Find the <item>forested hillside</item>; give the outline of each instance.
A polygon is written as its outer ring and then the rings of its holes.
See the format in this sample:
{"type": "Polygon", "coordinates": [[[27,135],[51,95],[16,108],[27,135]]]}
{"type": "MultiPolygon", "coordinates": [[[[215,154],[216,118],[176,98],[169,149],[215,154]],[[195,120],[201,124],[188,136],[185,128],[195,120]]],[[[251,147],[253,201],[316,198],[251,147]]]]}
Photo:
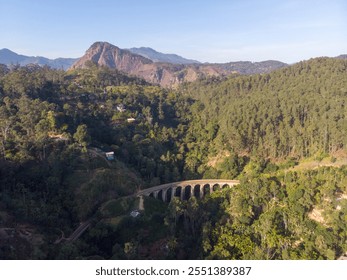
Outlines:
{"type": "Polygon", "coordinates": [[[189,84],[181,90],[188,96],[192,96],[200,102],[195,113],[199,115],[204,127],[213,123],[218,131],[216,135],[216,146],[221,142],[227,144],[238,153],[257,155],[267,158],[280,159],[291,157],[300,158],[312,156],[320,153],[333,154],[345,150],[347,142],[346,134],[347,128],[347,111],[346,107],[347,87],[347,61],[343,60],[324,58],[320,58],[298,63],[290,67],[279,70],[270,74],[232,77],[224,80],[205,80],[198,83],[189,84]]]}
{"type": "Polygon", "coordinates": [[[347,112],[345,106],[347,98],[347,60],[319,58],[299,63],[269,74],[205,79],[183,85],[175,91],[154,86],[141,79],[89,62],[84,69],[76,69],[65,72],[44,67],[32,66],[8,68],[1,64],[0,71],[0,259],[7,259],[231,259],[334,259],[347,251],[346,242],[347,210],[346,167],[339,163],[346,159],[347,112]],[[201,200],[180,201],[175,199],[169,204],[147,197],[142,201],[131,195],[142,189],[163,183],[197,178],[241,179],[241,184],[231,189],[215,192],[201,200]],[[300,163],[314,160],[323,166],[316,169],[300,170],[300,163]],[[68,239],[77,228],[85,223],[90,228],[75,240],[68,239]],[[104,152],[114,152],[115,160],[107,160],[104,152]],[[140,216],[130,216],[131,210],[140,210],[140,216]]]}
{"type": "Polygon", "coordinates": [[[180,179],[183,171],[183,158],[178,155],[179,139],[185,131],[186,117],[185,113],[191,102],[136,78],[130,78],[114,70],[96,68],[92,63],[88,69],[65,72],[35,66],[19,67],[10,71],[5,66],[1,66],[0,147],[1,154],[0,167],[0,219],[1,227],[13,229],[15,233],[8,235],[5,231],[1,244],[0,257],[5,258],[28,258],[47,257],[47,248],[37,251],[37,245],[44,246],[53,242],[64,232],[68,234],[82,221],[91,217],[103,202],[134,193],[138,188],[163,182],[180,179]],[[35,245],[18,233],[18,225],[28,228],[31,236],[42,241],[35,245]],[[105,152],[115,151],[116,162],[107,162],[105,152]],[[26,244],[26,250],[22,250],[13,244],[20,244],[19,240],[26,244]]]}

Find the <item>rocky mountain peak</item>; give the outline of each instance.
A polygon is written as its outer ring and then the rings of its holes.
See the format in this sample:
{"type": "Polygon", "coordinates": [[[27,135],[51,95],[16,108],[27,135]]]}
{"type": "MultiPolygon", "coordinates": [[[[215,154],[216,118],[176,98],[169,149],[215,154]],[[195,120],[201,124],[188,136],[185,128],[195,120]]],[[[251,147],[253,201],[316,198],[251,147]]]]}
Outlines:
{"type": "Polygon", "coordinates": [[[121,49],[107,42],[96,42],[90,46],[90,48],[86,51],[85,55],[73,64],[71,68],[82,68],[86,67],[86,62],[91,61],[101,66],[106,66],[112,68],[116,68],[119,70],[126,72],[131,72],[140,65],[145,64],[149,64],[153,63],[152,61],[139,55],[134,54],[129,51],[121,49]]]}

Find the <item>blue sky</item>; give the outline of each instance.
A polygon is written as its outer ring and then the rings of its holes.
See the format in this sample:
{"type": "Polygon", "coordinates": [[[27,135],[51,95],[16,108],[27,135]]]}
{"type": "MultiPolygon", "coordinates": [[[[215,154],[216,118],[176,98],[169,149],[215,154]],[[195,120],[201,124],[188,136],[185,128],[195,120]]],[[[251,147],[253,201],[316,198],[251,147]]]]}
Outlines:
{"type": "Polygon", "coordinates": [[[259,61],[273,59],[291,63],[317,56],[334,56],[347,53],[347,1],[343,0],[217,0],[207,1],[199,0],[53,0],[0,0],[0,48],[8,48],[18,53],[29,55],[39,55],[51,58],[64,57],[80,57],[94,41],[106,41],[122,48],[147,46],[165,53],[175,53],[185,57],[205,62],[225,62],[243,60],[259,61]]]}

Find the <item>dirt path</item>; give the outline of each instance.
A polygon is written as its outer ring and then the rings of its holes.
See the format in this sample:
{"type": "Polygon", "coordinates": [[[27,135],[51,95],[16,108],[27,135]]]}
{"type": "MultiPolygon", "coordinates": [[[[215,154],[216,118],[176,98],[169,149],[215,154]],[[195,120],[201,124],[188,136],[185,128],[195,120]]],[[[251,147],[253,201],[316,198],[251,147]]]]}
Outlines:
{"type": "Polygon", "coordinates": [[[340,158],[335,161],[336,162],[331,162],[329,158],[326,158],[321,161],[313,160],[300,162],[298,165],[293,167],[287,170],[297,171],[311,169],[315,169],[321,167],[325,167],[329,166],[336,167],[340,167],[344,165],[347,165],[347,158],[340,158]]]}

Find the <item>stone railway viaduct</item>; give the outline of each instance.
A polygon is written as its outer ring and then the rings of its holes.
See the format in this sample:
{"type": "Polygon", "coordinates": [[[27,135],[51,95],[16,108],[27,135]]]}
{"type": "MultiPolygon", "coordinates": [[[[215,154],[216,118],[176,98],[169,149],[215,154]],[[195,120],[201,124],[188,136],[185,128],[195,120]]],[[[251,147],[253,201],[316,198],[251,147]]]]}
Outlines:
{"type": "Polygon", "coordinates": [[[197,198],[202,198],[206,195],[223,188],[230,188],[234,186],[239,184],[239,180],[210,179],[202,179],[200,180],[191,180],[176,182],[160,185],[139,191],[136,195],[139,196],[148,196],[156,198],[161,200],[165,202],[170,202],[174,197],[178,197],[182,200],[187,200],[194,195],[197,198]]]}
{"type": "MultiPolygon", "coordinates": [[[[176,182],[160,185],[142,190],[133,195],[138,197],[145,196],[150,196],[155,198],[160,199],[165,202],[170,202],[175,196],[182,200],[187,200],[194,195],[197,198],[202,198],[206,195],[224,188],[230,188],[234,186],[239,184],[239,180],[210,179],[202,179],[200,180],[191,180],[176,182]]],[[[79,238],[91,225],[91,219],[80,224],[78,228],[67,238],[65,238],[62,232],[62,236],[55,241],[55,244],[58,244],[63,241],[72,242],[79,238]]]]}

